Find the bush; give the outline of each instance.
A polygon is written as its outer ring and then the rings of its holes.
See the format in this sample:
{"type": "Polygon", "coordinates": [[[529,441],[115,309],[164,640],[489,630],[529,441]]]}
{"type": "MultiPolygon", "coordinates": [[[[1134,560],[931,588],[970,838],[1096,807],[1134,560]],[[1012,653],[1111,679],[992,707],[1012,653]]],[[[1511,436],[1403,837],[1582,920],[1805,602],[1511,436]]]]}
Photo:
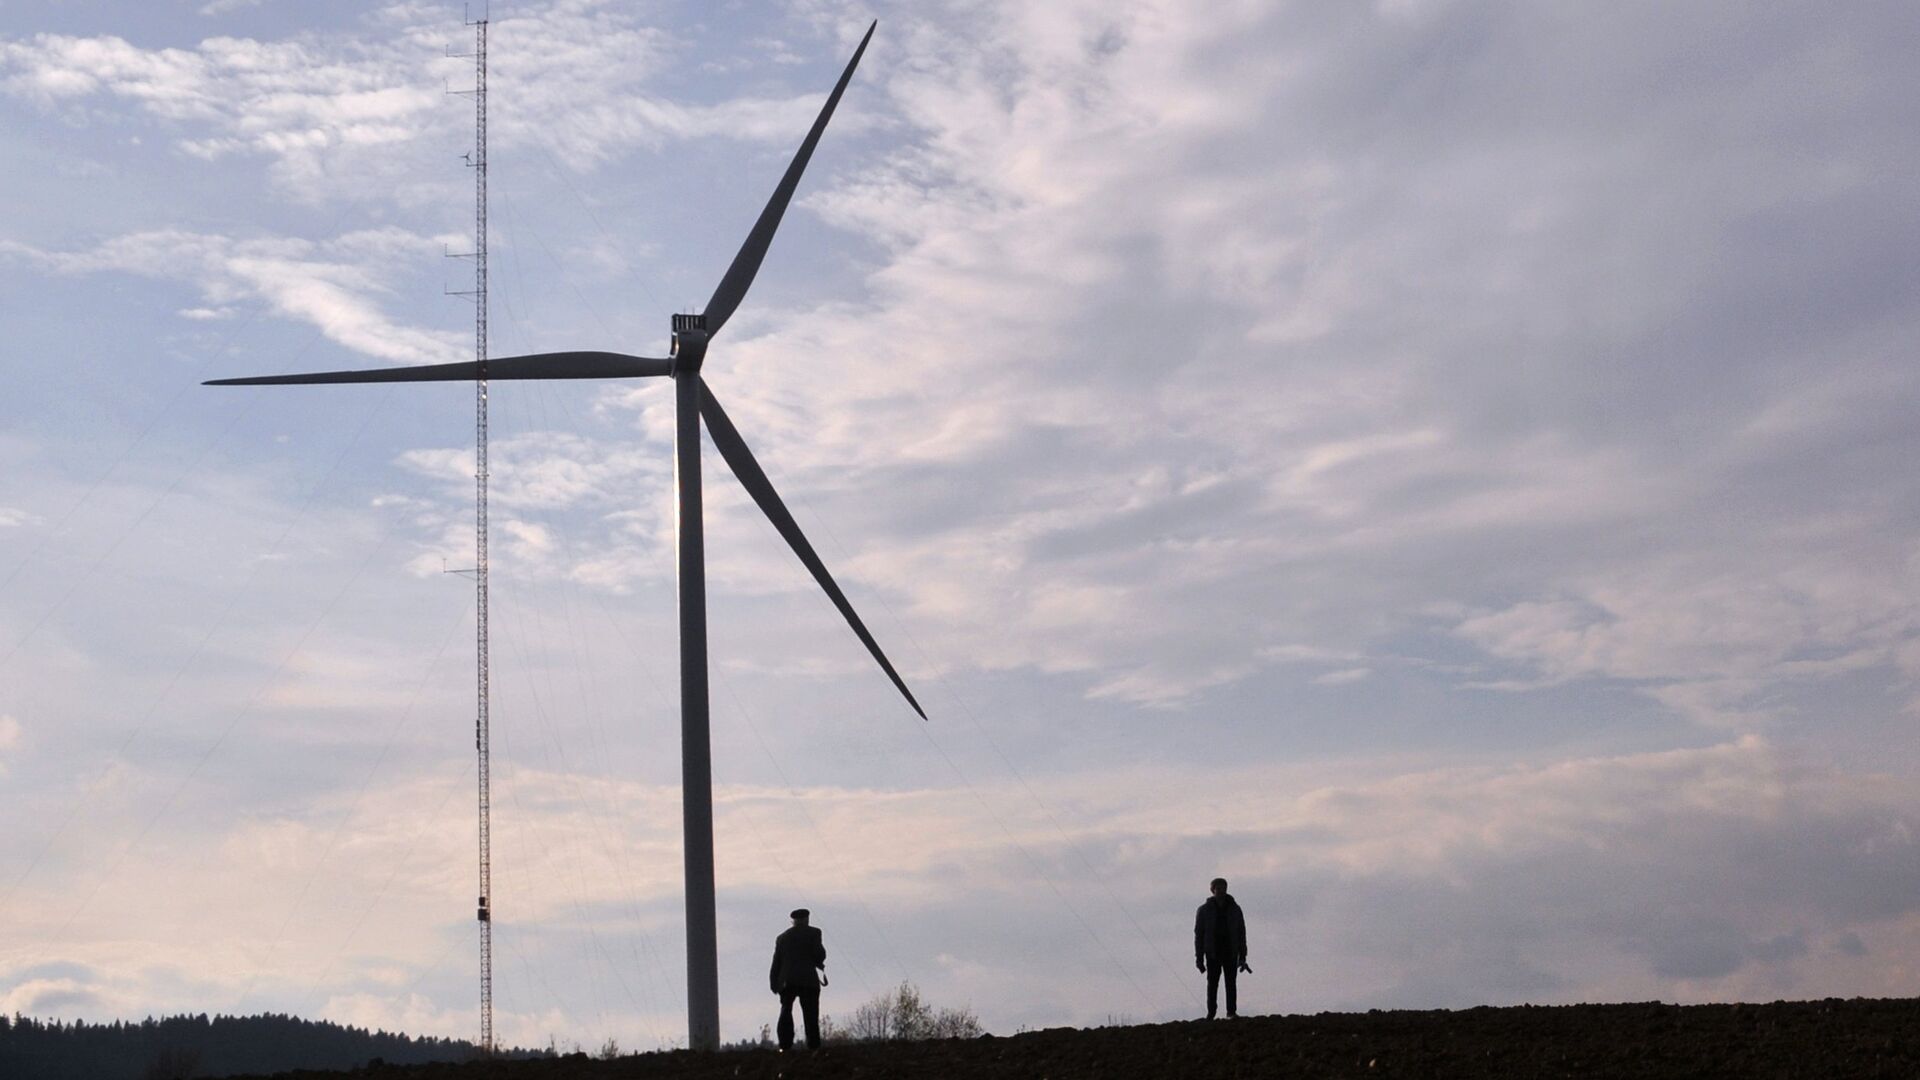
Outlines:
{"type": "Polygon", "coordinates": [[[834,1023],[824,1016],[822,1021],[823,1037],[830,1041],[862,1042],[903,1041],[955,1038],[976,1038],[984,1032],[978,1018],[970,1008],[934,1008],[925,1001],[917,987],[904,980],[897,988],[884,992],[857,1008],[844,1024],[834,1023]]]}

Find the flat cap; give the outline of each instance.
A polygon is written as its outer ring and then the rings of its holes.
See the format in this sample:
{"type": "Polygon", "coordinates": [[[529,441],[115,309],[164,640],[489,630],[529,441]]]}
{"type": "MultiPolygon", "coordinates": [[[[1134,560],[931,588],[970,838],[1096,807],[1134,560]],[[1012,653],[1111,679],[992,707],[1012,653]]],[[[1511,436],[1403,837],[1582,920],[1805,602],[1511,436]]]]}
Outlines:
{"type": "Polygon", "coordinates": [[[798,908],[790,912],[790,918],[795,919],[806,919],[810,918],[810,913],[809,909],[803,908],[798,908]]]}

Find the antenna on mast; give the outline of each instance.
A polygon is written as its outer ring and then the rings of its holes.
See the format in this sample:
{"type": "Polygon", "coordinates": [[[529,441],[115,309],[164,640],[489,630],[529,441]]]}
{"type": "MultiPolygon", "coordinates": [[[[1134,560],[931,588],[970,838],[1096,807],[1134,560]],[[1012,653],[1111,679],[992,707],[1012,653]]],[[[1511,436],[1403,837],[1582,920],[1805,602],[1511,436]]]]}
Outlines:
{"type": "Polygon", "coordinates": [[[480,933],[480,1050],[489,1055],[495,1050],[492,1009],[492,919],[490,877],[490,764],[488,514],[488,424],[487,97],[487,14],[477,20],[465,19],[474,31],[475,82],[473,91],[448,91],[455,94],[471,94],[475,102],[475,137],[473,150],[462,156],[475,175],[474,289],[451,294],[472,296],[475,308],[475,567],[472,572],[476,585],[476,737],[478,796],[478,892],[477,915],[480,933]]]}

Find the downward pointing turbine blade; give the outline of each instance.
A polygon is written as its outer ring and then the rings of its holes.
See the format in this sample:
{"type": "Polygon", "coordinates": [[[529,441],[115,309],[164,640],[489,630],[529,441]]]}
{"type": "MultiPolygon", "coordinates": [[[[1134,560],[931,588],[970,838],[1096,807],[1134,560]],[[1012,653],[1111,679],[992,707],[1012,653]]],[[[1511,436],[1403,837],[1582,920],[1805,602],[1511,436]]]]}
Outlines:
{"type": "Polygon", "coordinates": [[[840,611],[859,638],[918,715],[925,721],[926,714],[866,628],[805,537],[708,386],[702,382],[701,412],[714,443],[736,476],[840,611]]]}
{"type": "Polygon", "coordinates": [[[848,83],[877,24],[877,20],[870,26],[789,166],[783,178],[704,309],[705,329],[709,336],[716,334],[733,313],[751,285],[811,155],[848,83]]]}
{"type": "MultiPolygon", "coordinates": [[[[490,381],[501,380],[614,378],[665,376],[671,374],[672,360],[638,357],[606,352],[559,352],[500,358],[487,360],[485,377],[490,381]]],[[[474,361],[441,364],[211,380],[204,385],[256,385],[468,381],[480,379],[480,364],[474,361]]]]}

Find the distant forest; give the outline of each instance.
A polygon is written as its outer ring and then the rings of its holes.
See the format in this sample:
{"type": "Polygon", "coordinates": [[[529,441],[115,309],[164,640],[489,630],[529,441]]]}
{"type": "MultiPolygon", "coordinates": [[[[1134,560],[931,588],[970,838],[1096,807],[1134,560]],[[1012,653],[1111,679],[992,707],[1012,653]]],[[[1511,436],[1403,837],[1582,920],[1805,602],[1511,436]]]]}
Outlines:
{"type": "MultiPolygon", "coordinates": [[[[375,1059],[398,1064],[469,1060],[479,1054],[469,1041],[403,1035],[273,1014],[245,1017],[199,1015],[98,1024],[38,1020],[0,1015],[0,1077],[9,1080],[180,1080],[250,1073],[265,1074],[296,1069],[345,1070],[375,1059]]],[[[547,1056],[545,1051],[512,1050],[498,1056],[522,1058],[547,1056]]]]}

